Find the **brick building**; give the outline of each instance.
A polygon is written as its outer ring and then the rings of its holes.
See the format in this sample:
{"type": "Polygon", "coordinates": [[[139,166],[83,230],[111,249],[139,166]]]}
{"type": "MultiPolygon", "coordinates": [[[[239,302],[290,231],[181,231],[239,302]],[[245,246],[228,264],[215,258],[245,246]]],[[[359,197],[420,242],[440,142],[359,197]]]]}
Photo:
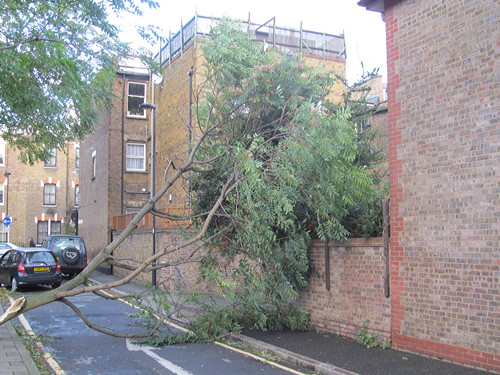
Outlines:
{"type": "Polygon", "coordinates": [[[37,163],[32,166],[21,163],[19,159],[19,152],[0,138],[0,211],[3,219],[6,215],[12,218],[12,222],[8,227],[0,223],[0,241],[6,241],[21,245],[28,245],[29,238],[33,238],[38,245],[50,234],[58,234],[72,232],[74,228],[70,218],[72,210],[79,205],[79,144],[74,142],[67,142],[65,150],[53,150],[52,156],[46,163],[37,163]]]}
{"type": "Polygon", "coordinates": [[[81,204],[79,210],[79,234],[84,236],[90,257],[104,248],[110,241],[112,216],[137,212],[147,201],[150,187],[148,151],[150,147],[151,128],[147,113],[138,106],[151,99],[149,72],[143,68],[120,66],[117,72],[113,87],[116,97],[109,111],[104,113],[99,123],[95,125],[95,131],[81,142],[81,204]]]}
{"type": "MultiPolygon", "coordinates": [[[[163,69],[162,82],[155,86],[155,102],[157,106],[157,120],[158,124],[156,181],[162,181],[164,170],[169,160],[179,163],[187,156],[188,147],[195,125],[194,113],[192,107],[203,81],[203,57],[200,45],[210,32],[210,27],[218,20],[197,15],[185,25],[165,45],[158,56],[163,69]]],[[[277,27],[274,18],[264,24],[241,22],[256,43],[262,43],[263,48],[274,48],[287,53],[301,52],[303,61],[310,66],[321,66],[340,75],[345,76],[346,59],[344,37],[311,31],[277,27]]],[[[183,185],[179,184],[159,203],[159,207],[180,206],[184,205],[189,201],[190,189],[189,184],[187,180],[183,185]]],[[[332,88],[331,99],[341,98],[344,88],[341,82],[337,82],[332,88]]]]}
{"type": "Polygon", "coordinates": [[[397,348],[425,354],[500,372],[500,287],[498,273],[500,258],[499,227],[500,209],[499,192],[500,136],[497,117],[500,110],[498,79],[500,3],[490,0],[362,0],[358,4],[370,10],[384,13],[386,25],[388,64],[389,133],[391,220],[390,260],[391,268],[391,331],[393,345],[397,348]]]}

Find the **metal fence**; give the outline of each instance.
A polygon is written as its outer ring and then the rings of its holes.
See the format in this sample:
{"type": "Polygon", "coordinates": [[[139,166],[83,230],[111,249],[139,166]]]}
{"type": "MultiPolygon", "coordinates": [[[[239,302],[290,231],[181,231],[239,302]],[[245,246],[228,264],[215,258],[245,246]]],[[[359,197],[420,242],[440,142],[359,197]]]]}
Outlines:
{"type": "MultiPolygon", "coordinates": [[[[276,48],[290,53],[301,52],[328,58],[335,57],[346,58],[345,41],[343,35],[335,35],[300,29],[298,30],[276,26],[274,17],[263,24],[258,24],[249,22],[241,21],[242,30],[247,31],[255,41],[263,43],[264,48],[269,47],[276,48]]],[[[169,38],[164,46],[161,47],[160,52],[157,56],[161,65],[167,64],[178,55],[197,38],[206,38],[210,36],[211,30],[221,19],[197,15],[193,18],[185,25],[181,25],[181,29],[169,38]]]]}

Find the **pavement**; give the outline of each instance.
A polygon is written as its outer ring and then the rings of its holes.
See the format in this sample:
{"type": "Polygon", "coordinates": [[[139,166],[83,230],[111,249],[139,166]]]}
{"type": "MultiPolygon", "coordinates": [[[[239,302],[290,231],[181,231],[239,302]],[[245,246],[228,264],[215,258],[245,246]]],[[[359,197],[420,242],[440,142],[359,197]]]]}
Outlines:
{"type": "MultiPolygon", "coordinates": [[[[40,374],[33,360],[23,344],[14,327],[11,321],[0,326],[0,375],[38,375],[40,374]]],[[[2,305],[0,303],[0,314],[1,316],[4,312],[2,305]]]]}
{"type": "MultiPolygon", "coordinates": [[[[264,351],[285,361],[325,375],[478,375],[491,373],[454,364],[445,361],[391,349],[383,349],[379,347],[367,348],[357,343],[353,340],[330,334],[313,331],[300,332],[292,331],[263,332],[258,331],[246,331],[239,334],[233,334],[232,339],[253,348],[259,352],[264,351]]],[[[0,375],[36,375],[40,374],[29,354],[24,347],[11,322],[0,326],[0,375]]],[[[147,297],[149,293],[148,287],[134,283],[130,283],[114,289],[117,293],[141,295],[147,297]]],[[[107,283],[117,280],[117,277],[96,271],[92,275],[91,280],[98,283],[107,283]]],[[[187,320],[194,311],[193,307],[185,306],[176,318],[180,320],[187,320]]],[[[1,305],[0,313],[3,313],[1,305]]]]}

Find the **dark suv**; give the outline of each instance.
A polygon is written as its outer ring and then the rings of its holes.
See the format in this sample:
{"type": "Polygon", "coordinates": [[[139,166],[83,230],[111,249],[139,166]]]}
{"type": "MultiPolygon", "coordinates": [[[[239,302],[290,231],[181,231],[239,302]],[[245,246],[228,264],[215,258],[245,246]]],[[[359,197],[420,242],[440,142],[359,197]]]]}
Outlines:
{"type": "Polygon", "coordinates": [[[83,238],[75,235],[50,235],[47,239],[43,241],[42,246],[52,251],[57,257],[61,265],[61,270],[63,274],[67,274],[70,276],[74,276],[80,273],[87,265],[87,252],[83,238]]]}

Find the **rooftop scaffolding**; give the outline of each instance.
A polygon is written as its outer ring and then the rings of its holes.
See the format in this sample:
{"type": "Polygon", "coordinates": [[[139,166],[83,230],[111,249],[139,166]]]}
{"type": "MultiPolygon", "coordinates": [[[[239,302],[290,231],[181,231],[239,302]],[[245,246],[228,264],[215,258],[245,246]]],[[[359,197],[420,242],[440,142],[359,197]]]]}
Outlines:
{"type": "MultiPolygon", "coordinates": [[[[306,30],[302,29],[302,23],[299,31],[291,28],[278,27],[275,23],[275,16],[263,24],[252,23],[249,21],[241,21],[242,30],[247,31],[254,40],[262,43],[267,47],[277,48],[286,52],[293,53],[297,51],[326,58],[346,58],[345,40],[343,35],[335,35],[306,30]]],[[[222,19],[197,15],[194,17],[176,33],[168,39],[167,43],[162,47],[157,58],[162,65],[166,64],[180,54],[191,43],[197,38],[206,38],[210,36],[210,30],[222,19]]]]}

